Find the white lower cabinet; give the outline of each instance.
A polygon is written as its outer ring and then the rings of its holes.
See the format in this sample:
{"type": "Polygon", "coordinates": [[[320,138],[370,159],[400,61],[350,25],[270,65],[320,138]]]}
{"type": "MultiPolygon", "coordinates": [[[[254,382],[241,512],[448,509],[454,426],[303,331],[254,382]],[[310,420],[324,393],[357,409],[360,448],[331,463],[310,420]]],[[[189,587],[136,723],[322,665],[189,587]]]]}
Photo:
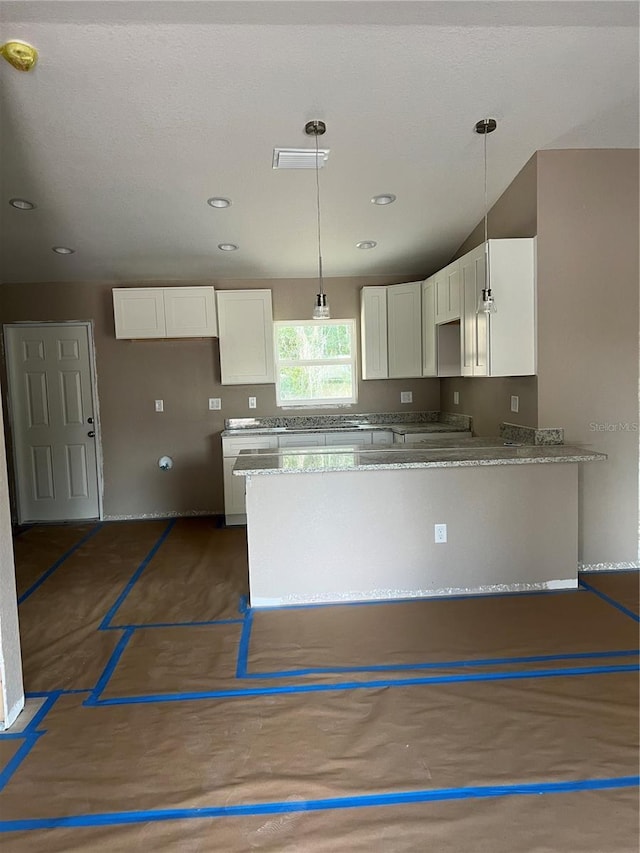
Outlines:
{"type": "Polygon", "coordinates": [[[394,436],[393,432],[389,430],[374,430],[371,434],[371,443],[374,445],[379,445],[392,444],[394,436]]]}
{"type": "Polygon", "coordinates": [[[297,434],[280,435],[277,440],[279,448],[300,447],[310,447],[325,446],[325,433],[299,433],[297,434]]]}
{"type": "Polygon", "coordinates": [[[394,444],[412,444],[418,442],[435,442],[443,438],[450,438],[454,437],[457,439],[471,437],[472,435],[471,431],[436,432],[415,433],[409,433],[402,435],[396,434],[394,437],[394,444]]]}
{"type": "Polygon", "coordinates": [[[325,436],[327,446],[363,445],[368,445],[372,443],[372,433],[366,430],[359,430],[357,431],[345,431],[337,433],[327,433],[325,436]]]}
{"type": "Polygon", "coordinates": [[[243,450],[278,449],[278,438],[274,436],[241,436],[239,437],[225,437],[222,440],[224,490],[225,520],[227,525],[240,525],[246,523],[245,491],[245,476],[233,476],[233,468],[239,454],[243,450]]]}

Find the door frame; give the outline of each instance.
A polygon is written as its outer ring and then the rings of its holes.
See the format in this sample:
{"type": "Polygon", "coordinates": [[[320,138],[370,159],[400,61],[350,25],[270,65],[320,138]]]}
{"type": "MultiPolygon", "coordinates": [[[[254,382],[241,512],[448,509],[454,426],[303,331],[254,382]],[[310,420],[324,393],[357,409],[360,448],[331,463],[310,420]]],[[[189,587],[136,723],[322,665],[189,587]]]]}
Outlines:
{"type": "MultiPolygon", "coordinates": [[[[35,321],[13,322],[3,324],[3,346],[5,365],[7,372],[7,387],[6,391],[8,422],[7,427],[11,436],[11,448],[13,481],[15,496],[15,516],[18,523],[22,525],[20,494],[20,483],[18,473],[18,462],[15,436],[14,405],[11,388],[9,381],[7,336],[6,329],[11,328],[67,326],[81,326],[87,329],[89,360],[89,368],[92,404],[94,415],[96,462],[97,493],[98,505],[98,520],[103,520],[104,515],[103,500],[104,481],[103,470],[103,459],[101,433],[101,423],[97,385],[96,355],[94,337],[94,325],[93,320],[87,321],[35,321]]],[[[83,520],[74,520],[79,524],[83,520]]],[[[64,523],[65,519],[59,521],[64,523]]]]}

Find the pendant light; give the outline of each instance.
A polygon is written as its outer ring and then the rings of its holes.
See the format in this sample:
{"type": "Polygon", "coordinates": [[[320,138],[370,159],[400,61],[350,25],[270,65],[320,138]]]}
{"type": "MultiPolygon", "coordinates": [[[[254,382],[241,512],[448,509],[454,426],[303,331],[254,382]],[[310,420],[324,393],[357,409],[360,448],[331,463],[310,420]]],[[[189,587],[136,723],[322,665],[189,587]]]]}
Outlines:
{"type": "Polygon", "coordinates": [[[490,262],[488,236],[488,206],[487,183],[487,135],[497,129],[497,123],[495,119],[484,119],[477,122],[475,126],[475,132],[484,136],[484,235],[485,263],[485,278],[484,287],[478,301],[477,309],[476,313],[493,314],[497,313],[497,307],[491,290],[490,281],[490,262]]]}
{"type": "Polygon", "coordinates": [[[316,184],[317,230],[319,291],[317,293],[312,315],[313,319],[330,319],[330,313],[328,301],[324,289],[321,243],[321,221],[320,198],[318,137],[326,132],[326,125],[323,121],[315,120],[308,122],[305,126],[305,134],[315,136],[316,161],[315,162],[316,184]]]}

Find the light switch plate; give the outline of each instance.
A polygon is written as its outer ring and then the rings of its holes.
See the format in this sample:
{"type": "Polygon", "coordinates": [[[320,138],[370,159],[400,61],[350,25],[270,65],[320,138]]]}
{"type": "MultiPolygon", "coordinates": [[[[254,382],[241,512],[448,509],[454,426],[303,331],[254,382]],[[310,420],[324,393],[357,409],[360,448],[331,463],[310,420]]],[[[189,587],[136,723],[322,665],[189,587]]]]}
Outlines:
{"type": "Polygon", "coordinates": [[[255,409],[257,404],[256,397],[249,397],[248,400],[248,405],[249,409],[255,409]]]}
{"type": "Polygon", "coordinates": [[[163,400],[161,399],[159,400],[155,400],[154,402],[155,408],[155,412],[156,412],[160,413],[164,411],[164,407],[163,400]]]}
{"type": "Polygon", "coordinates": [[[519,396],[515,395],[511,395],[511,412],[518,413],[519,411],[519,396]]]}
{"type": "Polygon", "coordinates": [[[458,405],[459,405],[459,391],[454,391],[453,394],[453,404],[458,405]]]}
{"type": "Polygon", "coordinates": [[[208,398],[208,407],[210,411],[217,410],[221,410],[221,398],[208,398]]]}
{"type": "Polygon", "coordinates": [[[411,403],[412,401],[412,392],[410,391],[401,391],[401,403],[411,403]]]}

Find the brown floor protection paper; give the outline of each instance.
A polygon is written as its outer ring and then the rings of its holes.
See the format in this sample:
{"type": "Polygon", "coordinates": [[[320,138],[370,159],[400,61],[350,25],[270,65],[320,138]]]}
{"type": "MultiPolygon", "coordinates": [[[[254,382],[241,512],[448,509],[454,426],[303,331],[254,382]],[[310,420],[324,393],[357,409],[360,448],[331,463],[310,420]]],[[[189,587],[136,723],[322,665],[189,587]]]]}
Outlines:
{"type": "MultiPolygon", "coordinates": [[[[629,853],[638,849],[638,789],[615,782],[638,773],[638,672],[564,674],[567,667],[618,667],[638,660],[606,654],[638,647],[638,623],[591,592],[436,601],[244,613],[240,598],[246,594],[246,542],[243,529],[218,529],[213,519],[183,519],[168,528],[166,522],[107,523],[66,559],[20,607],[27,690],[99,689],[59,696],[36,730],[43,732],[10,777],[1,773],[24,741],[0,738],[0,847],[19,853],[151,851],[303,851],[307,853],[354,851],[461,853],[629,853]],[[454,660],[602,652],[602,658],[446,668],[454,660]],[[517,679],[398,685],[395,679],[435,672],[523,675],[517,679]],[[269,678],[269,673],[317,667],[413,666],[433,660],[438,668],[358,673],[305,673],[269,678]],[[7,821],[66,818],[78,826],[2,833],[7,821]],[[384,797],[454,790],[464,799],[384,805],[384,797]],[[249,813],[200,819],[194,809],[247,807],[249,813]],[[251,814],[252,805],[281,803],[274,814],[251,814]],[[356,689],[344,683],[386,679],[389,685],[356,689]],[[236,678],[236,667],[244,658],[257,678],[236,678]],[[191,699],[183,694],[233,690],[233,695],[191,699]],[[296,811],[296,801],[317,801],[321,812],[296,811]],[[560,669],[552,678],[530,677],[530,669],[560,669]],[[80,821],[101,816],[113,825],[83,827],[80,821]],[[507,786],[488,797],[476,798],[485,786],[507,786]],[[614,780],[612,790],[589,790],[600,780],[614,780]],[[346,809],[321,802],[346,796],[346,809]],[[153,820],[175,809],[186,809],[167,820],[153,820]],[[133,812],[135,823],[123,826],[123,814],[133,812]],[[112,626],[148,626],[104,629],[107,614],[112,626]],[[566,782],[571,790],[554,792],[566,782]]],[[[75,538],[52,527],[52,550],[46,559],[45,538],[36,527],[17,538],[17,572],[25,590],[92,528],[78,525],[75,538]]]]}
{"type": "Polygon", "coordinates": [[[582,576],[586,582],[595,589],[611,597],[636,614],[640,614],[640,572],[634,571],[625,571],[623,572],[600,572],[586,573],[582,576]]]}
{"type": "Polygon", "coordinates": [[[44,525],[28,528],[14,539],[15,562],[19,570],[16,576],[18,597],[22,596],[39,578],[48,569],[70,549],[77,545],[80,540],[97,526],[92,523],[82,525],[44,525]]]}
{"type": "Polygon", "coordinates": [[[558,853],[638,853],[638,800],[636,790],[611,791],[590,791],[549,796],[499,798],[480,801],[417,803],[406,806],[363,808],[314,813],[293,813],[269,816],[222,818],[213,821],[193,820],[86,829],[55,829],[38,833],[38,841],[29,833],[9,833],[5,836],[7,849],[14,853],[121,853],[167,851],[178,853],[231,853],[235,851],[260,851],[264,853],[558,853]]]}

